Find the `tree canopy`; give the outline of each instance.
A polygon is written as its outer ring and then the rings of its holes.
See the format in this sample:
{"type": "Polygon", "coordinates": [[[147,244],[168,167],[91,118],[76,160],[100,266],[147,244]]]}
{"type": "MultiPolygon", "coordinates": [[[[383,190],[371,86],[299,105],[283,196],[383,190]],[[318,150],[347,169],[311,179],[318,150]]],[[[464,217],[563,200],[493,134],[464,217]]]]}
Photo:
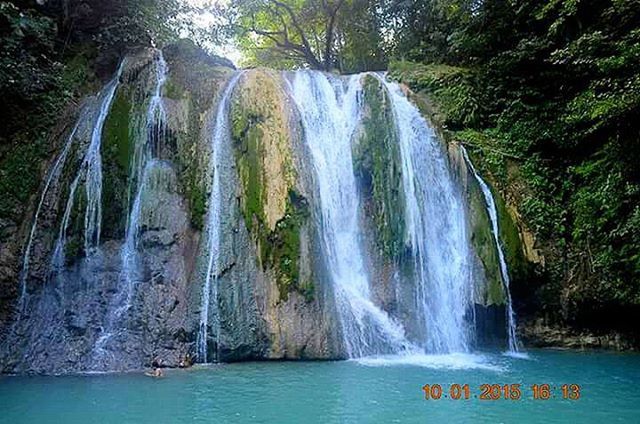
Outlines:
{"type": "Polygon", "coordinates": [[[328,71],[334,69],[346,72],[358,70],[381,69],[387,65],[382,47],[382,39],[376,0],[232,0],[227,7],[216,9],[218,16],[222,15],[227,29],[225,33],[231,35],[244,54],[249,65],[268,65],[283,68],[306,67],[328,71]]]}

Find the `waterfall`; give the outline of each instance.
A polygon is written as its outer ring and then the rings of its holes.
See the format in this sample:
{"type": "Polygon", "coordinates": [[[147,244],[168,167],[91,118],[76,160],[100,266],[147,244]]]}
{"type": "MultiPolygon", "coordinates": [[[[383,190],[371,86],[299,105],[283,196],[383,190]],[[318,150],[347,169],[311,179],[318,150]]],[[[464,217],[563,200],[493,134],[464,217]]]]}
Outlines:
{"type": "MultiPolygon", "coordinates": [[[[220,233],[222,205],[220,172],[221,162],[221,151],[226,140],[230,139],[229,110],[229,101],[242,72],[238,72],[229,81],[218,104],[215,117],[215,125],[211,142],[212,155],[210,167],[212,174],[212,186],[208,204],[208,212],[205,231],[207,239],[207,248],[208,256],[204,287],[202,292],[200,318],[196,344],[198,360],[204,363],[208,362],[207,335],[209,323],[209,311],[210,301],[212,297],[217,308],[217,295],[218,291],[217,282],[220,248],[220,233]]],[[[216,349],[219,349],[219,338],[220,328],[219,315],[216,309],[215,313],[216,339],[216,349]]]]}
{"type": "Polygon", "coordinates": [[[63,269],[65,261],[65,248],[67,240],[67,231],[70,223],[75,197],[79,182],[79,176],[72,181],[69,190],[69,192],[62,220],[59,229],[58,235],[52,257],[52,272],[57,274],[63,269]]]}
{"type": "Polygon", "coordinates": [[[162,99],[162,90],[168,76],[168,67],[161,50],[157,50],[154,57],[155,69],[155,84],[153,93],[148,105],[142,134],[136,134],[134,157],[131,164],[129,194],[135,189],[136,194],[128,216],[124,242],[121,251],[121,264],[120,283],[117,294],[110,304],[101,336],[97,339],[94,349],[94,355],[104,353],[104,348],[113,335],[116,326],[123,314],[131,308],[136,286],[140,281],[142,269],[140,256],[138,251],[139,239],[142,229],[141,222],[144,197],[145,193],[153,182],[155,170],[167,166],[164,162],[157,159],[166,135],[166,112],[162,99]]]}
{"type": "Polygon", "coordinates": [[[29,270],[31,252],[34,239],[38,224],[40,213],[50,186],[58,181],[63,169],[72,144],[80,123],[80,119],[78,121],[67,139],[62,151],[56,160],[46,179],[45,185],[42,192],[40,199],[37,206],[25,251],[20,276],[20,294],[18,310],[20,314],[24,313],[26,294],[26,286],[29,270]]]}
{"type": "Polygon", "coordinates": [[[100,240],[102,213],[102,165],[101,148],[103,127],[111,107],[114,97],[122,72],[124,61],[122,61],[114,78],[107,87],[107,91],[100,108],[98,116],[92,132],[91,141],[82,166],[85,170],[85,188],[87,200],[87,205],[85,215],[84,248],[87,255],[89,254],[91,248],[99,246],[100,240]]]}
{"type": "Polygon", "coordinates": [[[162,99],[162,90],[168,76],[168,67],[161,50],[157,50],[155,57],[155,88],[149,103],[145,120],[143,137],[136,141],[134,159],[131,166],[130,177],[137,185],[136,195],[128,217],[124,244],[121,250],[122,270],[121,280],[124,284],[125,300],[116,310],[116,318],[130,308],[136,282],[140,268],[140,260],[138,252],[138,239],[141,232],[141,222],[142,201],[146,186],[145,182],[149,179],[151,172],[158,164],[156,159],[161,151],[163,142],[166,137],[166,112],[162,99]]]}
{"type": "Polygon", "coordinates": [[[519,351],[516,330],[516,320],[512,305],[512,300],[509,288],[510,282],[506,260],[500,241],[497,209],[495,203],[493,196],[488,186],[478,173],[472,163],[465,148],[461,145],[460,147],[465,160],[472,172],[480,187],[484,197],[488,214],[491,221],[492,229],[499,260],[501,274],[503,281],[506,298],[508,346],[509,352],[516,353],[519,351]]]}
{"type": "MultiPolygon", "coordinates": [[[[66,239],[66,231],[68,227],[74,202],[77,187],[84,175],[88,203],[85,218],[85,250],[88,254],[89,246],[99,243],[101,208],[102,176],[100,150],[102,129],[118,85],[124,62],[124,60],[120,65],[114,77],[105,88],[99,114],[93,126],[91,140],[78,172],[71,185],[58,237],[55,244],[52,257],[52,270],[59,269],[64,263],[64,251],[66,239]]],[[[76,123],[65,144],[48,175],[37,207],[25,250],[20,276],[20,288],[19,309],[20,313],[24,312],[26,297],[26,282],[28,278],[32,246],[36,232],[40,213],[50,187],[57,182],[61,175],[79,127],[85,116],[83,111],[76,123]]]]}
{"type": "Polygon", "coordinates": [[[125,62],[123,59],[114,77],[106,87],[98,116],[92,130],[90,143],[77,173],[71,184],[67,202],[53,256],[53,265],[55,270],[64,263],[64,253],[66,241],[66,234],[75,200],[75,196],[78,186],[83,179],[87,198],[87,204],[85,214],[84,246],[86,255],[89,255],[91,247],[97,247],[99,243],[101,222],[102,182],[102,170],[101,153],[102,131],[117,89],[125,62]]]}
{"type": "Polygon", "coordinates": [[[305,134],[305,141],[309,149],[318,183],[321,216],[320,229],[327,266],[332,279],[336,303],[347,353],[351,358],[384,353],[397,353],[405,351],[410,346],[405,337],[403,327],[390,318],[387,313],[374,304],[371,298],[368,275],[365,268],[359,219],[360,201],[353,169],[351,143],[354,132],[360,120],[361,110],[361,95],[360,76],[351,76],[344,85],[341,80],[319,72],[302,71],[295,73],[291,86],[291,93],[301,116],[305,134]]]}
{"type": "Polygon", "coordinates": [[[419,111],[405,96],[398,85],[378,78],[386,85],[393,108],[400,146],[405,204],[406,236],[412,251],[415,283],[417,292],[416,305],[424,325],[427,336],[422,345],[430,353],[469,352],[472,332],[471,324],[465,316],[472,304],[473,285],[470,241],[467,233],[465,208],[462,196],[453,176],[443,147],[419,111]]]}

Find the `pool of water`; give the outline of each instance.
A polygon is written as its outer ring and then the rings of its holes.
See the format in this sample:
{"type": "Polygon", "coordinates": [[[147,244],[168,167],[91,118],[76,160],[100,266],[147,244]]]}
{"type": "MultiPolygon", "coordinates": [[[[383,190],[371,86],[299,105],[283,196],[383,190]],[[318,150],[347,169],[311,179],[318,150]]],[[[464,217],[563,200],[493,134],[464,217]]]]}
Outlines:
{"type": "Polygon", "coordinates": [[[13,423],[269,423],[370,423],[545,422],[578,422],[585,423],[640,422],[640,354],[626,354],[537,350],[529,352],[528,358],[516,358],[494,353],[466,355],[394,357],[370,358],[362,361],[244,363],[196,367],[186,370],[168,370],[162,379],[149,378],[140,373],[42,377],[6,376],[0,378],[0,422],[13,423]],[[521,400],[479,400],[481,384],[521,384],[521,400]],[[426,400],[422,389],[425,384],[441,384],[444,393],[439,400],[426,400]],[[469,384],[470,399],[450,399],[450,385],[469,384]],[[575,400],[562,399],[562,384],[580,384],[580,398],[575,400]],[[532,384],[549,384],[550,399],[533,399],[532,384]]]}

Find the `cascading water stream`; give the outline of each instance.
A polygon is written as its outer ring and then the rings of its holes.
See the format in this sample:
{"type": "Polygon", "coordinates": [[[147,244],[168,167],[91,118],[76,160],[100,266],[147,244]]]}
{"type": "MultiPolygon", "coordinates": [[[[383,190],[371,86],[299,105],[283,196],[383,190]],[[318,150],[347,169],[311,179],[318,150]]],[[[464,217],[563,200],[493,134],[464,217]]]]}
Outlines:
{"type": "Polygon", "coordinates": [[[94,354],[104,352],[104,347],[113,335],[118,320],[131,308],[136,286],[139,282],[141,269],[140,258],[138,250],[139,238],[141,232],[142,206],[144,195],[153,178],[155,170],[167,165],[155,157],[161,152],[166,134],[166,112],[162,99],[162,90],[168,76],[168,67],[161,50],[157,50],[154,58],[156,83],[153,94],[149,102],[144,123],[144,131],[139,136],[135,146],[134,158],[131,165],[130,174],[132,183],[129,188],[130,194],[134,189],[136,193],[128,216],[124,243],[121,249],[121,261],[122,265],[118,292],[107,313],[106,321],[103,330],[94,347],[94,354]]]}
{"type": "Polygon", "coordinates": [[[75,197],[79,182],[79,176],[73,180],[71,185],[70,185],[68,197],[65,209],[59,230],[58,237],[53,252],[51,264],[52,272],[53,274],[57,274],[62,271],[65,261],[65,248],[67,240],[67,232],[71,219],[71,215],[73,208],[75,197]]]}
{"type": "MultiPolygon", "coordinates": [[[[205,233],[207,238],[208,254],[206,274],[201,300],[201,311],[196,343],[198,361],[205,363],[208,362],[207,337],[209,322],[209,307],[212,296],[217,306],[217,279],[219,263],[220,245],[220,231],[222,204],[220,172],[221,151],[225,142],[230,139],[229,110],[229,101],[242,72],[238,72],[229,81],[218,104],[216,114],[215,125],[211,142],[212,154],[210,167],[213,180],[208,205],[208,212],[205,233]]],[[[218,314],[215,310],[216,342],[216,349],[219,349],[219,342],[220,324],[218,314]]],[[[219,356],[216,352],[215,361],[219,356]]]]}
{"type": "MultiPolygon", "coordinates": [[[[66,238],[66,231],[68,227],[74,202],[76,191],[82,177],[84,176],[88,203],[85,216],[85,253],[89,253],[89,246],[96,246],[99,242],[101,208],[102,176],[100,150],[102,129],[120,79],[124,63],[124,60],[120,65],[114,77],[105,88],[105,93],[100,106],[99,114],[93,127],[91,140],[76,176],[71,184],[63,218],[52,256],[51,267],[53,271],[58,270],[64,262],[64,253],[66,238]]],[[[82,113],[66,142],[64,147],[48,176],[39,202],[36,211],[26,247],[20,278],[21,291],[18,310],[23,314],[26,300],[26,281],[28,277],[31,251],[40,213],[42,207],[50,186],[60,178],[76,134],[81,122],[84,118],[84,113],[82,113]]]]}
{"type": "Polygon", "coordinates": [[[102,174],[101,156],[100,152],[103,127],[115,95],[125,62],[123,59],[118,69],[115,76],[106,88],[106,93],[100,108],[100,112],[92,130],[91,142],[78,171],[70,186],[68,197],[55,246],[53,252],[51,264],[53,273],[61,270],[65,261],[66,234],[69,226],[74,205],[77,189],[83,177],[87,196],[87,209],[85,213],[85,253],[88,257],[91,243],[88,239],[93,239],[96,247],[99,242],[101,214],[102,174]]]}
{"type": "Polygon", "coordinates": [[[300,113],[305,133],[305,140],[310,152],[318,183],[321,217],[320,230],[328,268],[332,278],[337,309],[343,332],[343,337],[347,353],[350,358],[379,354],[404,352],[411,347],[405,337],[403,328],[372,302],[367,271],[364,264],[359,221],[360,203],[353,167],[351,146],[353,134],[360,120],[362,106],[360,100],[360,76],[352,76],[346,82],[346,88],[343,82],[320,72],[300,71],[294,74],[290,92],[300,113]]]}
{"type": "Polygon", "coordinates": [[[405,206],[407,240],[412,250],[417,296],[416,301],[418,312],[422,317],[427,336],[422,345],[428,353],[469,352],[472,333],[472,323],[466,316],[472,304],[473,285],[470,242],[466,227],[466,215],[461,192],[457,187],[442,146],[418,109],[410,103],[397,84],[389,82],[377,76],[387,88],[394,113],[397,133],[400,145],[405,206]]]}
{"type": "Polygon", "coordinates": [[[87,205],[85,215],[85,228],[84,237],[85,251],[88,256],[91,249],[100,245],[100,239],[102,215],[102,160],[101,151],[103,127],[111,107],[117,89],[124,65],[124,59],[120,65],[115,77],[107,87],[107,93],[101,105],[100,111],[92,132],[91,141],[84,160],[83,167],[85,170],[85,188],[87,201],[87,205]]]}
{"type": "Polygon", "coordinates": [[[64,146],[62,151],[56,160],[48,176],[35,213],[33,223],[29,234],[29,238],[25,250],[23,263],[20,275],[20,284],[21,290],[18,310],[20,314],[24,313],[25,302],[26,298],[26,281],[29,273],[30,257],[33,243],[38,224],[40,213],[50,186],[58,181],[63,169],[72,144],[78,129],[81,120],[79,120],[70,134],[64,146]]]}
{"type": "Polygon", "coordinates": [[[130,308],[136,282],[137,274],[140,269],[138,249],[138,240],[141,230],[141,222],[142,201],[146,186],[145,182],[149,179],[150,173],[158,163],[156,159],[161,151],[166,134],[166,112],[162,99],[162,91],[168,76],[168,67],[161,50],[157,50],[155,59],[156,69],[155,75],[156,79],[155,89],[147,110],[145,125],[145,133],[142,139],[136,145],[136,152],[131,171],[131,175],[135,177],[137,185],[136,195],[127,220],[127,227],[125,235],[125,241],[121,252],[122,264],[122,275],[121,279],[124,284],[125,302],[116,308],[116,318],[130,308]]]}
{"type": "Polygon", "coordinates": [[[480,187],[484,197],[488,214],[491,220],[492,230],[498,254],[501,274],[503,281],[506,298],[507,320],[508,350],[512,353],[518,353],[519,349],[516,331],[516,320],[512,305],[512,300],[509,287],[510,283],[508,268],[503,250],[500,242],[498,218],[497,210],[493,196],[488,186],[478,173],[470,159],[465,148],[461,145],[460,147],[464,158],[480,187]]]}

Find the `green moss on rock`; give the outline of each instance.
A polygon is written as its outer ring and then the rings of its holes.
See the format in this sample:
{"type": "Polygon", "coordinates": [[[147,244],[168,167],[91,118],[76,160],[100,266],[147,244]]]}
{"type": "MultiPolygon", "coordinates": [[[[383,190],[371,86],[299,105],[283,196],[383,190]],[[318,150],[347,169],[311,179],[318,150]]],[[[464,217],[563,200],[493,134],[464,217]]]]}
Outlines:
{"type": "Polygon", "coordinates": [[[127,210],[127,182],[131,160],[133,153],[133,142],[130,129],[132,107],[128,91],[124,88],[120,88],[116,94],[103,129],[102,151],[103,167],[103,222],[102,227],[104,236],[108,238],[119,238],[123,236],[125,230],[127,210]]]}
{"type": "Polygon", "coordinates": [[[183,88],[172,78],[168,78],[164,86],[163,95],[168,98],[174,100],[180,100],[184,98],[186,94],[183,88]]]}
{"type": "Polygon", "coordinates": [[[354,153],[355,171],[364,189],[364,193],[371,201],[372,210],[376,229],[376,242],[379,249],[389,258],[399,257],[403,249],[404,221],[404,208],[400,149],[397,135],[395,129],[393,113],[387,92],[377,78],[369,75],[364,77],[364,98],[366,109],[361,136],[354,153]]]}
{"type": "Polygon", "coordinates": [[[203,170],[205,161],[201,161],[197,144],[191,144],[194,140],[198,140],[201,136],[201,125],[199,113],[189,95],[187,98],[183,100],[188,107],[188,115],[187,124],[184,132],[177,132],[178,146],[178,161],[180,165],[180,176],[190,208],[190,219],[192,227],[198,230],[202,230],[204,226],[204,221],[206,212],[207,198],[204,180],[201,176],[207,173],[203,170]]]}
{"type": "Polygon", "coordinates": [[[526,281],[532,278],[533,270],[533,266],[526,258],[524,253],[523,244],[520,235],[520,231],[507,206],[501,195],[493,190],[498,216],[500,237],[502,244],[510,275],[511,281],[526,281]]]}
{"type": "Polygon", "coordinates": [[[245,224],[256,243],[260,260],[264,269],[273,269],[281,301],[287,301],[290,292],[298,291],[308,300],[313,298],[313,285],[300,279],[301,231],[309,216],[307,200],[295,190],[296,174],[292,164],[291,140],[282,91],[277,83],[276,76],[265,70],[255,70],[247,74],[240,83],[231,105],[231,131],[238,174],[242,190],[240,205],[245,224]]]}
{"type": "Polygon", "coordinates": [[[489,216],[486,211],[486,204],[482,193],[475,180],[470,181],[469,195],[471,214],[471,221],[472,233],[471,238],[473,246],[484,268],[487,286],[485,295],[483,300],[485,305],[501,305],[505,303],[506,298],[500,268],[498,253],[496,249],[495,241],[489,216]]]}
{"type": "Polygon", "coordinates": [[[221,92],[233,70],[232,64],[218,57],[209,55],[191,41],[183,39],[165,47],[163,51],[169,67],[169,74],[163,90],[163,95],[171,106],[171,125],[173,141],[175,141],[175,157],[171,158],[177,163],[179,180],[185,196],[189,203],[191,227],[202,231],[206,212],[208,179],[206,177],[209,164],[209,134],[203,132],[207,125],[206,117],[212,106],[212,102],[221,92]]]}
{"type": "Polygon", "coordinates": [[[254,225],[260,225],[265,221],[263,204],[264,200],[263,196],[264,190],[262,178],[262,150],[261,139],[263,135],[262,129],[258,124],[262,121],[262,117],[249,113],[244,114],[241,108],[234,107],[232,117],[232,135],[234,142],[238,172],[244,190],[243,207],[243,214],[246,226],[251,231],[255,230],[254,225]]]}
{"type": "Polygon", "coordinates": [[[79,258],[82,257],[85,252],[83,251],[84,241],[84,222],[87,204],[86,191],[83,186],[78,186],[77,190],[76,190],[70,217],[69,226],[67,233],[67,238],[65,246],[65,260],[67,264],[71,264],[79,258]]]}
{"type": "MultiPolygon", "coordinates": [[[[469,185],[469,197],[471,217],[472,235],[472,244],[484,267],[486,280],[486,292],[483,300],[485,305],[504,305],[506,302],[506,296],[504,282],[501,273],[500,263],[491,221],[486,209],[487,208],[486,201],[480,187],[474,178],[470,176],[469,185]]],[[[494,200],[498,203],[498,196],[494,196],[494,200]]],[[[500,236],[501,245],[505,244],[500,236]]],[[[500,211],[498,207],[499,220],[500,218],[500,211]]],[[[502,229],[499,221],[499,229],[502,229]]]]}
{"type": "Polygon", "coordinates": [[[188,191],[188,199],[191,206],[191,223],[194,228],[201,230],[204,226],[204,219],[206,212],[206,204],[207,202],[206,195],[202,189],[198,184],[193,184],[188,191]]]}
{"type": "Polygon", "coordinates": [[[289,194],[285,216],[277,223],[274,231],[270,232],[267,238],[268,243],[264,246],[267,262],[275,268],[280,297],[282,301],[288,300],[289,292],[296,290],[302,294],[308,300],[313,300],[313,285],[308,281],[301,281],[299,264],[300,254],[301,230],[309,216],[309,210],[307,200],[292,190],[289,194]]]}

